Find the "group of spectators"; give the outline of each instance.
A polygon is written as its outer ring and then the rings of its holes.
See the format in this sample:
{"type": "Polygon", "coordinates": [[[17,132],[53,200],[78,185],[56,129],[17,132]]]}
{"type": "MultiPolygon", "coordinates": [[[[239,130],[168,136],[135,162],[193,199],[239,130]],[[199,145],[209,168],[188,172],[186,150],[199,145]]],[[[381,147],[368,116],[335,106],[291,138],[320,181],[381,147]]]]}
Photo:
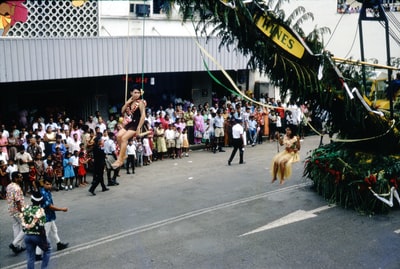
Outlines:
{"type": "MultiPolygon", "coordinates": [[[[88,185],[87,171],[92,171],[93,179],[89,192],[95,195],[95,188],[100,182],[103,191],[109,190],[107,186],[119,185],[117,178],[121,170],[107,163],[109,155],[118,156],[119,150],[116,135],[128,119],[129,115],[110,114],[105,121],[98,111],[94,115],[90,115],[85,122],[83,119],[70,119],[67,115],[44,118],[39,116],[25,125],[14,124],[7,126],[0,124],[0,179],[1,187],[0,198],[8,200],[14,222],[14,239],[9,247],[16,255],[25,249],[22,243],[23,232],[16,216],[25,210],[19,204],[11,201],[19,197],[19,201],[23,201],[24,196],[31,195],[33,204],[29,209],[39,210],[44,204],[46,211],[46,217],[41,226],[45,226],[46,238],[42,247],[42,251],[29,246],[29,264],[33,264],[35,260],[43,259],[43,263],[47,265],[49,257],[47,241],[55,223],[54,210],[67,212],[68,208],[54,207],[50,190],[63,190],[68,191],[88,185]],[[108,184],[105,186],[103,177],[105,170],[108,184]],[[19,194],[10,196],[11,191],[19,194]]],[[[311,112],[307,103],[301,105],[291,102],[285,105],[273,98],[267,97],[256,103],[248,102],[233,96],[228,100],[214,101],[210,107],[208,102],[202,104],[184,103],[171,103],[164,109],[161,105],[158,109],[147,107],[144,125],[136,137],[131,138],[128,143],[124,167],[127,174],[135,174],[135,167],[149,165],[155,161],[189,157],[189,145],[204,144],[206,149],[214,153],[223,152],[223,148],[233,146],[232,126],[240,122],[244,131],[244,144],[253,146],[263,143],[265,136],[268,142],[277,139],[276,132],[283,133],[287,126],[303,137],[307,121],[311,119],[311,112]]],[[[44,236],[24,228],[27,247],[30,239],[44,236]]],[[[61,242],[56,232],[54,236],[58,251],[67,247],[68,243],[61,242]]],[[[33,241],[32,246],[39,245],[33,241]]],[[[25,220],[30,220],[28,214],[25,220]]]]}
{"type": "MultiPolygon", "coordinates": [[[[231,127],[237,117],[241,119],[246,135],[246,143],[254,146],[263,142],[263,137],[270,141],[274,141],[274,135],[276,131],[283,133],[286,126],[290,125],[294,131],[304,137],[306,123],[310,118],[310,113],[307,103],[301,105],[291,102],[285,105],[273,98],[265,98],[262,105],[241,100],[236,95],[222,101],[214,101],[211,106],[207,101],[203,104],[185,103],[171,103],[165,108],[161,106],[158,108],[146,107],[146,119],[140,136],[132,138],[128,146],[128,160],[125,165],[128,173],[135,173],[135,167],[150,165],[153,161],[162,160],[166,158],[180,158],[189,156],[189,145],[203,144],[212,152],[223,151],[223,147],[231,146],[231,127]]],[[[51,116],[47,118],[37,117],[25,126],[14,124],[7,126],[0,124],[0,170],[1,188],[0,197],[5,198],[5,188],[10,182],[12,172],[17,171],[23,175],[23,181],[22,185],[24,194],[31,193],[44,178],[52,178],[55,190],[70,190],[88,185],[86,175],[93,163],[92,153],[96,137],[100,137],[104,142],[110,139],[114,142],[115,152],[106,152],[106,154],[118,154],[118,145],[116,141],[116,134],[122,126],[124,115],[111,114],[106,121],[97,110],[94,115],[90,115],[85,122],[83,119],[71,119],[66,115],[51,116]]],[[[108,183],[112,185],[118,175],[113,175],[107,170],[108,183]]]]}

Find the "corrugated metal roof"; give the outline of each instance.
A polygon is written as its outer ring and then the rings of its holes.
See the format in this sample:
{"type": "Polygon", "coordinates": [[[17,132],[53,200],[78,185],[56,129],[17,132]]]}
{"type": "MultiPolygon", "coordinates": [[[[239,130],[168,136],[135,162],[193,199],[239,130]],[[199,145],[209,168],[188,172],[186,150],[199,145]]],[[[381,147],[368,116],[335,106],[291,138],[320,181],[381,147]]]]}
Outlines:
{"type": "MultiPolygon", "coordinates": [[[[174,72],[205,71],[200,51],[191,37],[92,37],[88,38],[70,38],[36,39],[0,38],[0,83],[12,82],[46,80],[91,77],[126,74],[126,65],[128,65],[128,74],[147,73],[174,72]]],[[[199,41],[211,55],[227,70],[246,69],[248,58],[226,49],[218,50],[219,40],[213,37],[206,43],[204,38],[199,41]]],[[[217,66],[207,59],[209,70],[218,70],[217,66]]]]}

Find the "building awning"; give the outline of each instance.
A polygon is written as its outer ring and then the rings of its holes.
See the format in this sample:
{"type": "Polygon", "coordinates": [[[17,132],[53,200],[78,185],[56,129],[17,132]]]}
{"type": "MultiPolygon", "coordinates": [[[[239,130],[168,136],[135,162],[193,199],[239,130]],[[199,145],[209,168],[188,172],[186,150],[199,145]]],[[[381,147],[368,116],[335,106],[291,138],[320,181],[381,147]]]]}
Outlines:
{"type": "MultiPolygon", "coordinates": [[[[12,38],[0,38],[0,83],[30,81],[50,80],[106,76],[125,74],[177,72],[206,71],[199,49],[191,37],[139,37],[108,37],[62,38],[44,39],[34,38],[30,39],[12,38]]],[[[204,47],[218,62],[224,69],[229,70],[247,69],[248,57],[238,54],[233,47],[230,51],[224,47],[219,49],[219,39],[212,38],[207,41],[203,38],[199,41],[204,47]]],[[[213,71],[219,69],[212,61],[206,59],[209,70],[213,71]]]]}

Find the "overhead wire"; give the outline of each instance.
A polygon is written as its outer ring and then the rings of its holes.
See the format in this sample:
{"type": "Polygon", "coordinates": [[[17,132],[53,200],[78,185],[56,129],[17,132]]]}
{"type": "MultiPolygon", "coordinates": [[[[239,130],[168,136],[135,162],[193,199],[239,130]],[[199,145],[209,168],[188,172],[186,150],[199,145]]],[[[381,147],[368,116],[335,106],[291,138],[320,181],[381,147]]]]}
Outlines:
{"type": "Polygon", "coordinates": [[[357,38],[357,34],[359,29],[359,25],[357,23],[356,31],[354,35],[352,43],[350,47],[350,48],[346,54],[344,58],[348,58],[354,46],[355,42],[357,38]]]}
{"type": "MultiPolygon", "coordinates": [[[[325,46],[324,47],[325,50],[326,48],[329,44],[335,33],[340,23],[343,18],[343,17],[345,14],[344,12],[340,17],[337,23],[336,24],[334,29],[332,33],[325,46]]],[[[348,5],[352,5],[355,2],[357,1],[355,0],[348,5]]]]}
{"type": "Polygon", "coordinates": [[[129,63],[130,45],[130,14],[128,14],[127,20],[128,24],[127,35],[126,43],[125,60],[125,99],[123,100],[127,100],[128,86],[128,69],[129,63]]]}
{"type": "MultiPolygon", "coordinates": [[[[143,100],[144,90],[144,73],[145,57],[144,53],[145,41],[145,20],[146,14],[143,14],[143,23],[142,28],[143,26],[142,35],[142,65],[141,84],[141,93],[142,91],[141,97],[143,100]]],[[[145,5],[146,1],[147,0],[143,0],[143,4],[145,5]]]]}
{"type": "MultiPolygon", "coordinates": [[[[393,12],[386,12],[387,17],[391,23],[398,32],[400,32],[400,23],[392,13],[393,12]]],[[[389,33],[390,35],[397,44],[400,45],[400,38],[394,30],[390,27],[389,28],[389,33]]],[[[383,22],[380,21],[380,23],[384,28],[383,22]]]]}

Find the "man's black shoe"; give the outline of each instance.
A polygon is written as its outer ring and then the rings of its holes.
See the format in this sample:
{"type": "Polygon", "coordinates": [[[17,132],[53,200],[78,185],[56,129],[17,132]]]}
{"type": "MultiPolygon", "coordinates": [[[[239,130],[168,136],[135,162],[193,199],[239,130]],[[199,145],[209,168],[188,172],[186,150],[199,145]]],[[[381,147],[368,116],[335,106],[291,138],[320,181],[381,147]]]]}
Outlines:
{"type": "Polygon", "coordinates": [[[228,165],[230,166],[231,165],[231,161],[228,161],[228,165]]]}
{"type": "Polygon", "coordinates": [[[109,188],[105,188],[101,190],[104,191],[102,192],[109,191],[109,188]]]}
{"type": "Polygon", "coordinates": [[[110,182],[106,185],[109,186],[115,186],[116,184],[112,182],[110,182]]]}
{"type": "Polygon", "coordinates": [[[59,251],[67,248],[69,244],[70,243],[64,243],[61,242],[57,243],[57,250],[59,251]]]}
{"type": "Polygon", "coordinates": [[[11,243],[9,246],[9,248],[15,253],[13,254],[18,254],[19,253],[18,248],[11,243]]]}
{"type": "Polygon", "coordinates": [[[88,191],[94,196],[96,195],[95,192],[89,189],[88,191]]]}
{"type": "Polygon", "coordinates": [[[221,149],[220,148],[219,152],[225,152],[225,150],[221,149]]]}

